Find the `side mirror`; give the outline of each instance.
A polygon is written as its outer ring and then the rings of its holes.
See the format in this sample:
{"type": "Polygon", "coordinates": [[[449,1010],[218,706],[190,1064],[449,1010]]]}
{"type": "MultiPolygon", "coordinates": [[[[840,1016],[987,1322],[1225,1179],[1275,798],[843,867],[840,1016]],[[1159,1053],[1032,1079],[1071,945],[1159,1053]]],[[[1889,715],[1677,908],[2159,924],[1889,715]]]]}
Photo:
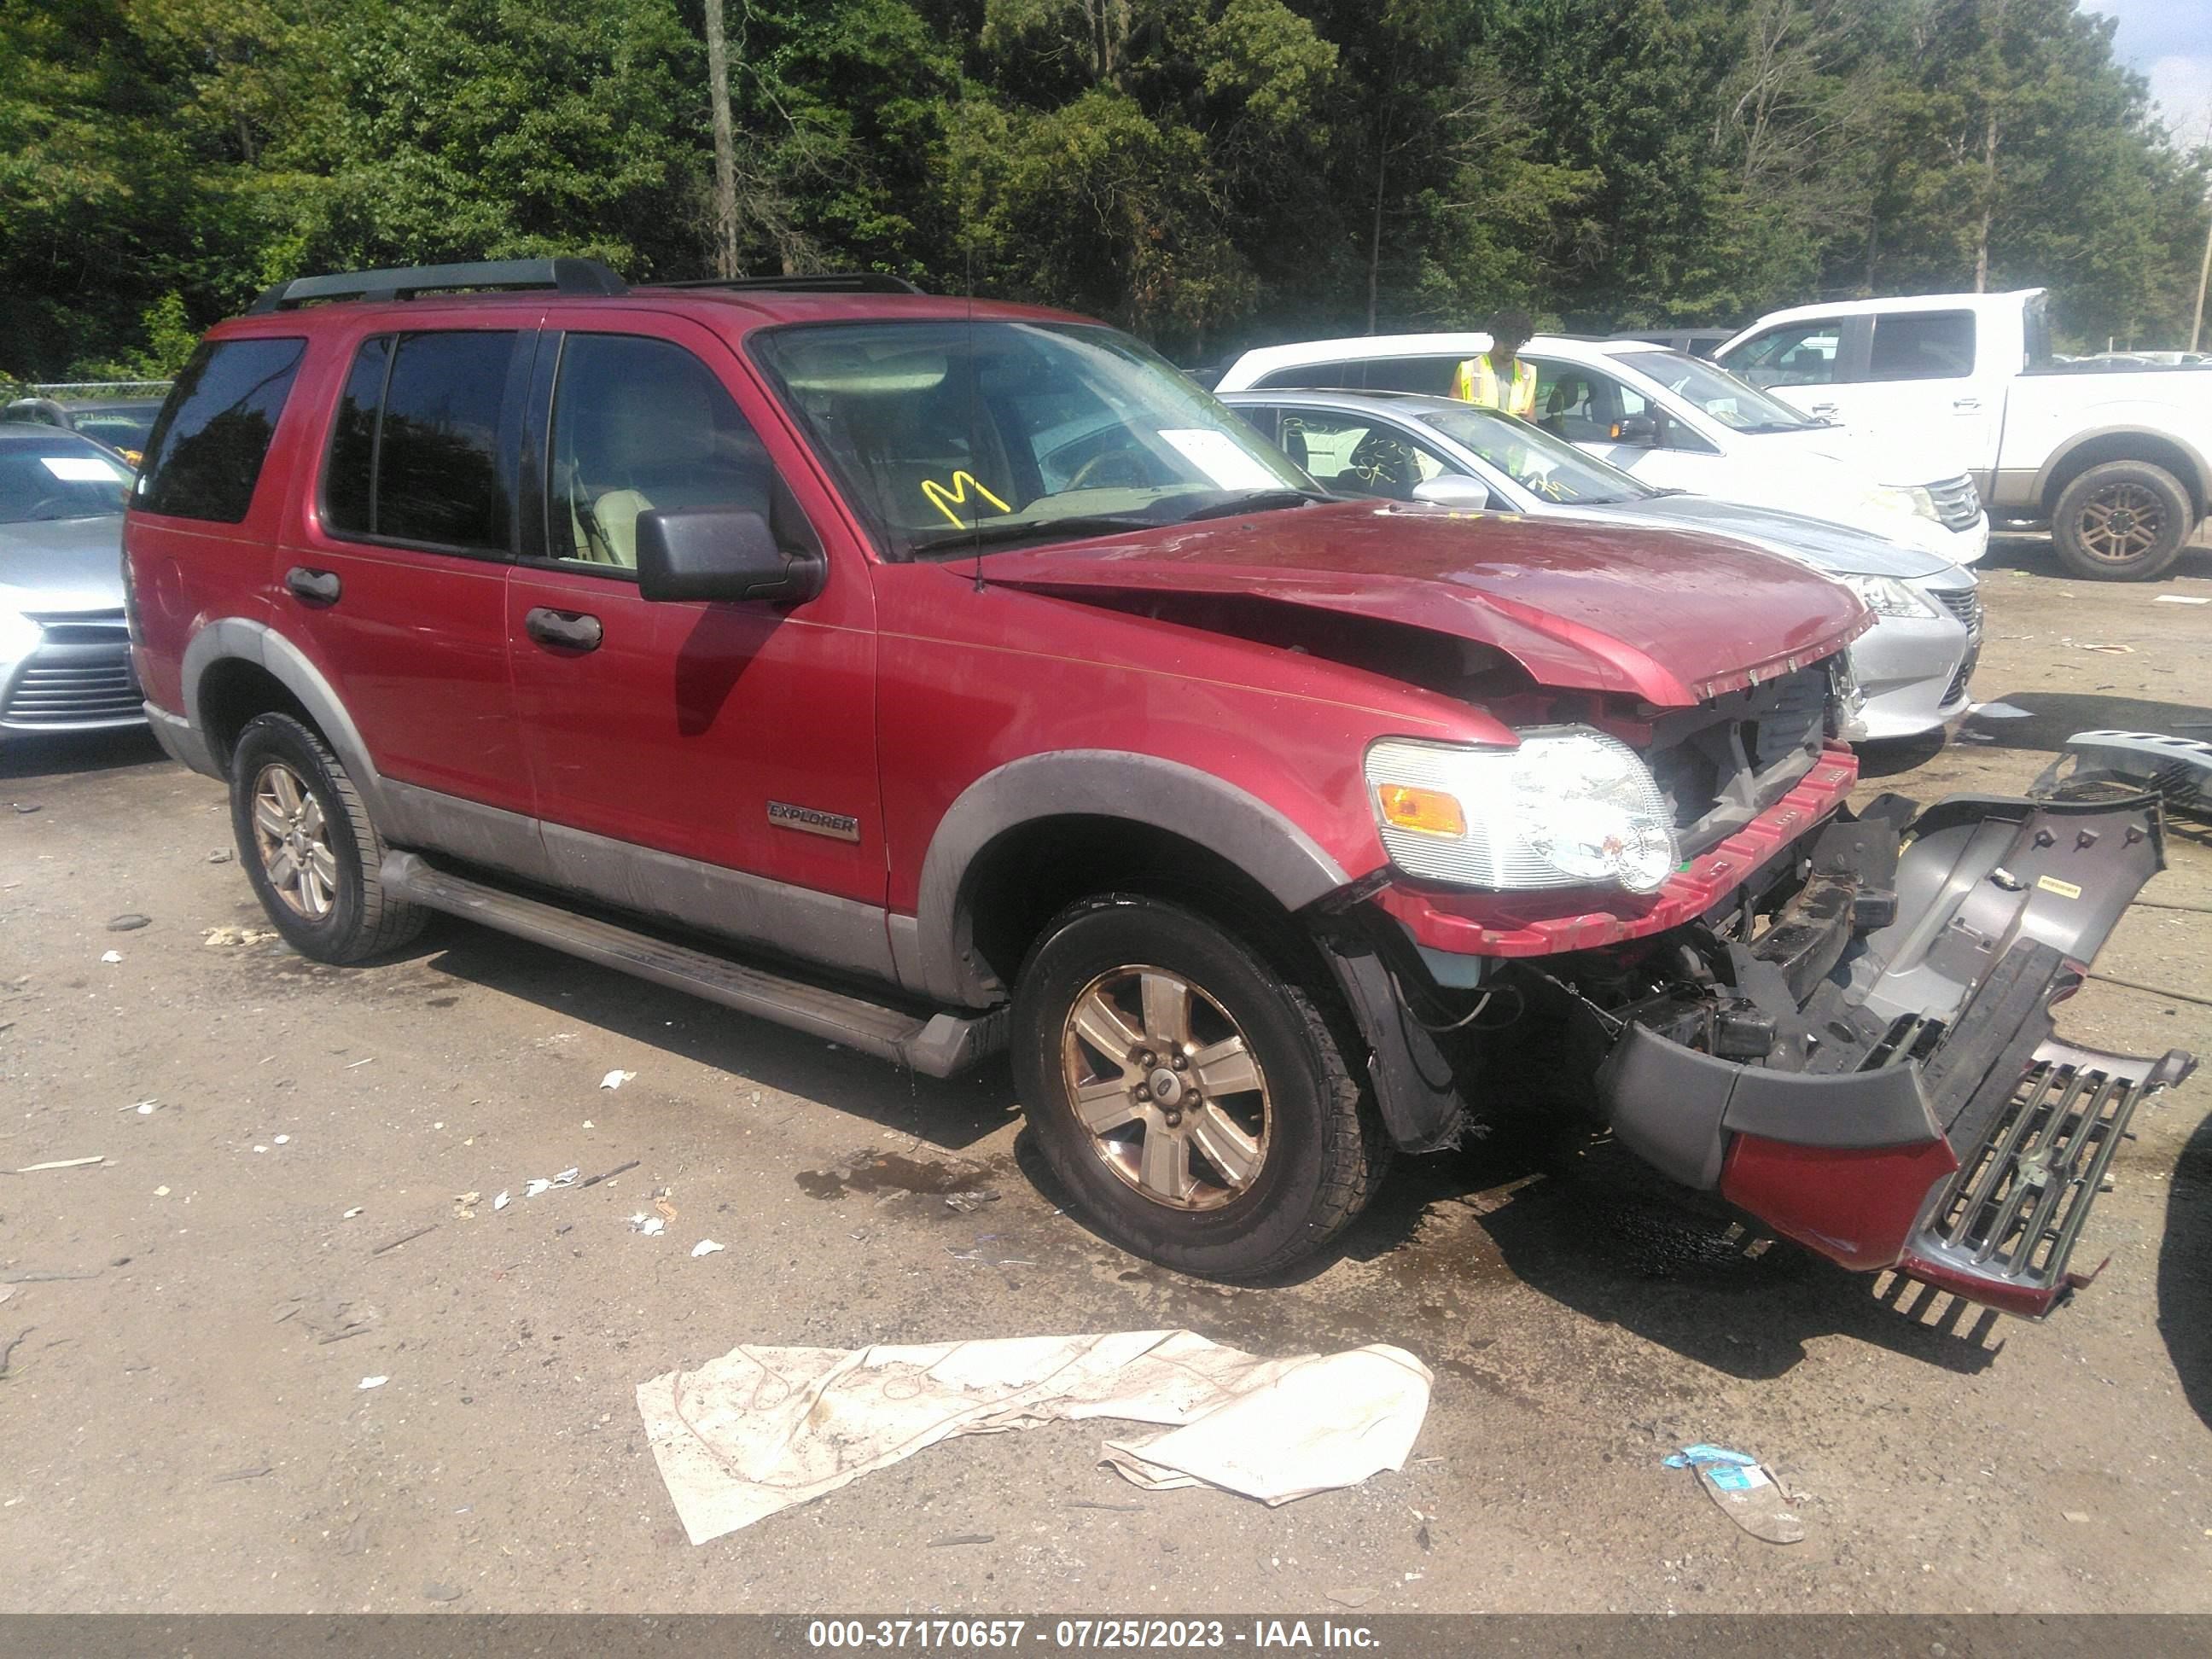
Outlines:
{"type": "Polygon", "coordinates": [[[826,578],[826,562],[817,552],[785,552],[764,516],[749,510],[725,506],[655,509],[641,514],[636,522],[636,561],[641,595],[650,601],[761,601],[787,605],[802,603],[819,595],[826,578]]]}
{"type": "Polygon", "coordinates": [[[1627,415],[1611,425],[1610,438],[1615,443],[1626,446],[1656,447],[1660,443],[1660,430],[1658,420],[1650,415],[1627,415]]]}
{"type": "Polygon", "coordinates": [[[1488,510],[1493,504],[1491,491],[1481,480],[1463,475],[1444,474],[1415,485],[1411,495],[1415,501],[1465,510],[1477,511],[1488,510]]]}

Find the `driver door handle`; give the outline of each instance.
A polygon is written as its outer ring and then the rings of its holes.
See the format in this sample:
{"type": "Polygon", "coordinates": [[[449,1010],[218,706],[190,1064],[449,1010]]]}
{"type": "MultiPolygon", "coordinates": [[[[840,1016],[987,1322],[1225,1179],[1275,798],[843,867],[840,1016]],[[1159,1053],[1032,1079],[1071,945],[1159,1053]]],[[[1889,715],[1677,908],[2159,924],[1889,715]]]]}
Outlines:
{"type": "Polygon", "coordinates": [[[572,652],[588,652],[599,647],[605,635],[600,619],[589,614],[562,611],[539,606],[525,613],[526,629],[532,638],[543,645],[572,652]]]}
{"type": "Polygon", "coordinates": [[[1954,399],[1953,405],[1954,410],[1964,412],[1978,411],[1982,406],[1981,400],[1976,397],[1960,397],[1954,399]]]}
{"type": "Polygon", "coordinates": [[[1810,404],[1810,413],[1816,416],[1833,416],[1838,411],[1838,405],[1832,402],[1816,402],[1810,404]]]}
{"type": "Polygon", "coordinates": [[[284,580],[287,590],[302,604],[315,607],[326,607],[337,602],[342,593],[342,581],[337,573],[303,567],[294,567],[288,570],[284,580]]]}

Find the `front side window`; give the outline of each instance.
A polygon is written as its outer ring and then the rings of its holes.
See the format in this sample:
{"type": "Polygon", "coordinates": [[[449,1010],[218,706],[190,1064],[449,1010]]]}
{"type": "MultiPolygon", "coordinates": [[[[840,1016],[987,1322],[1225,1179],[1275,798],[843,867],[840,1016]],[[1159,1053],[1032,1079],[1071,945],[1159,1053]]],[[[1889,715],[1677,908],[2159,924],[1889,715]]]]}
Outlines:
{"type": "Polygon", "coordinates": [[[1876,381],[1964,378],[1972,374],[1975,349],[1975,320],[1971,312],[1886,314],[1875,319],[1868,378],[1876,381]]]}
{"type": "Polygon", "coordinates": [[[1825,319],[1783,325],[1753,337],[1728,354],[1723,367],[1755,386],[1835,383],[1839,373],[1843,323],[1839,319],[1825,319]]]}
{"type": "Polygon", "coordinates": [[[1708,416],[1736,431],[1751,434],[1798,430],[1815,425],[1804,414],[1742,380],[1712,362],[1672,351],[1622,353],[1617,361],[1703,410],[1708,416]]]}
{"type": "MultiPolygon", "coordinates": [[[[57,428],[28,435],[0,437],[0,523],[15,524],[105,516],[122,513],[131,483],[131,472],[96,445],[57,428]]],[[[4,562],[0,562],[0,584],[9,580],[4,562]]]]}
{"type": "Polygon", "coordinates": [[[322,516],[331,533],[482,552],[508,551],[514,524],[514,379],[520,337],[513,331],[453,331],[380,337],[363,342],[351,367],[335,421],[325,477],[322,516]]]}
{"type": "Polygon", "coordinates": [[[1471,406],[1425,412],[1422,422],[1507,474],[1525,489],[1543,499],[1565,504],[1612,504],[1644,500],[1658,494],[1628,474],[1597,459],[1549,433],[1500,410],[1471,406]]]}
{"type": "Polygon", "coordinates": [[[1571,443],[1612,443],[1618,441],[1621,422],[1630,416],[1656,416],[1647,400],[1636,390],[1612,376],[1580,365],[1529,357],[1537,372],[1535,419],[1543,428],[1571,443]]]}
{"type": "Polygon", "coordinates": [[[302,337],[234,339],[202,344],[179,377],[151,433],[133,497],[137,507],[149,512],[209,521],[234,523],[243,520],[305,350],[302,337]]]}
{"type": "Polygon", "coordinates": [[[708,368],[685,349],[669,342],[638,336],[569,334],[563,342],[554,400],[547,520],[550,551],[556,559],[615,569],[635,569],[637,519],[650,509],[697,506],[731,507],[775,519],[773,465],[753,428],[708,368]]]}
{"type": "Polygon", "coordinates": [[[980,321],[805,325],[756,335],[751,349],[894,554],[949,555],[986,541],[1012,544],[1166,524],[1218,512],[1293,506],[1314,495],[1310,483],[1230,410],[1139,343],[1097,325],[980,321]]]}
{"type": "Polygon", "coordinates": [[[1395,424],[1362,416],[1287,408],[1279,411],[1279,442],[1285,453],[1318,483],[1334,494],[1411,501],[1416,486],[1454,470],[1437,454],[1395,424]]]}

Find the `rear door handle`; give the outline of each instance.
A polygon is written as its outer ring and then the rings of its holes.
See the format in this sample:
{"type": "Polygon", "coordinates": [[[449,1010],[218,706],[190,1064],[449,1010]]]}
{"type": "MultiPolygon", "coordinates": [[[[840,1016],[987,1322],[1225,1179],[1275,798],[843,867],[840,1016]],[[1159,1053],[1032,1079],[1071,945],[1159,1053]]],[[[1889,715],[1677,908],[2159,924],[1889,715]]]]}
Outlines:
{"type": "Polygon", "coordinates": [[[592,615],[537,607],[526,613],[526,629],[532,639],[544,645],[569,651],[587,652],[599,647],[605,634],[600,619],[592,615]]]}
{"type": "Polygon", "coordinates": [[[342,582],[337,573],[294,566],[285,574],[285,586],[295,599],[310,606],[325,607],[336,604],[341,596],[342,582]]]}
{"type": "Polygon", "coordinates": [[[1954,410],[1963,412],[1978,411],[1982,406],[1982,401],[1977,397],[1961,397],[1954,399],[1953,404],[1954,410]]]}

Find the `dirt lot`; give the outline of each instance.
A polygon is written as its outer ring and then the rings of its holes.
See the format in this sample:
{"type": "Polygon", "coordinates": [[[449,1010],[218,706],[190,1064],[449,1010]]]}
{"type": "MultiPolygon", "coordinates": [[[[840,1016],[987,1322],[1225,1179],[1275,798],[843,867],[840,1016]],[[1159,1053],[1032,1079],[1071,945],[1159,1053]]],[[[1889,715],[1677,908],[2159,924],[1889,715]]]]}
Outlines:
{"type": "MultiPolygon", "coordinates": [[[[941,1085],[501,937],[451,925],[392,965],[346,971],[205,935],[260,922],[231,848],[222,790],[133,742],[9,750],[0,777],[0,1168],[100,1154],[102,1164],[0,1178],[0,1603],[11,1610],[2212,1610],[2212,1084],[2201,1077],[2141,1116],[2077,1261],[2112,1260],[2098,1285],[2042,1327],[1931,1302],[1917,1316],[1786,1245],[1758,1252],[1607,1154],[1508,1129],[1460,1154],[1407,1164],[1344,1248],[1291,1288],[1228,1292],[1133,1261],[1054,1212],[1001,1074],[941,1085]],[[1389,1340],[1424,1357],[1438,1379],[1417,1462],[1402,1473],[1273,1510],[1204,1491],[1143,1495],[1095,1465],[1101,1429],[1070,1424],[951,1444],[702,1548],[685,1543],[647,1449],[631,1393],[638,1381],[746,1342],[836,1344],[1176,1326],[1273,1354],[1389,1340]],[[1802,1491],[1807,1541],[1778,1548],[1738,1534],[1663,1453],[1695,1438],[1756,1450],[1802,1491]],[[527,1178],[633,1164],[593,1188],[521,1198],[527,1178]],[[629,1225],[664,1188],[678,1218],[657,1238],[629,1225]],[[969,1214],[943,1194],[979,1188],[999,1196],[969,1214]]],[[[1977,694],[2029,717],[1977,717],[1948,748],[1875,757],[1869,790],[2018,789],[2071,730],[2212,723],[2212,607],[2157,604],[2162,595],[2212,599],[2212,550],[2142,587],[2071,583],[2030,543],[2002,546],[1985,568],[1990,625],[1977,694]]],[[[2178,834],[2171,862],[2099,965],[2118,977],[2212,997],[2212,837],[2178,834]]],[[[2212,1052],[2212,1006],[2098,982],[2070,1006],[2067,1030],[2108,1047],[2212,1052]]]]}

